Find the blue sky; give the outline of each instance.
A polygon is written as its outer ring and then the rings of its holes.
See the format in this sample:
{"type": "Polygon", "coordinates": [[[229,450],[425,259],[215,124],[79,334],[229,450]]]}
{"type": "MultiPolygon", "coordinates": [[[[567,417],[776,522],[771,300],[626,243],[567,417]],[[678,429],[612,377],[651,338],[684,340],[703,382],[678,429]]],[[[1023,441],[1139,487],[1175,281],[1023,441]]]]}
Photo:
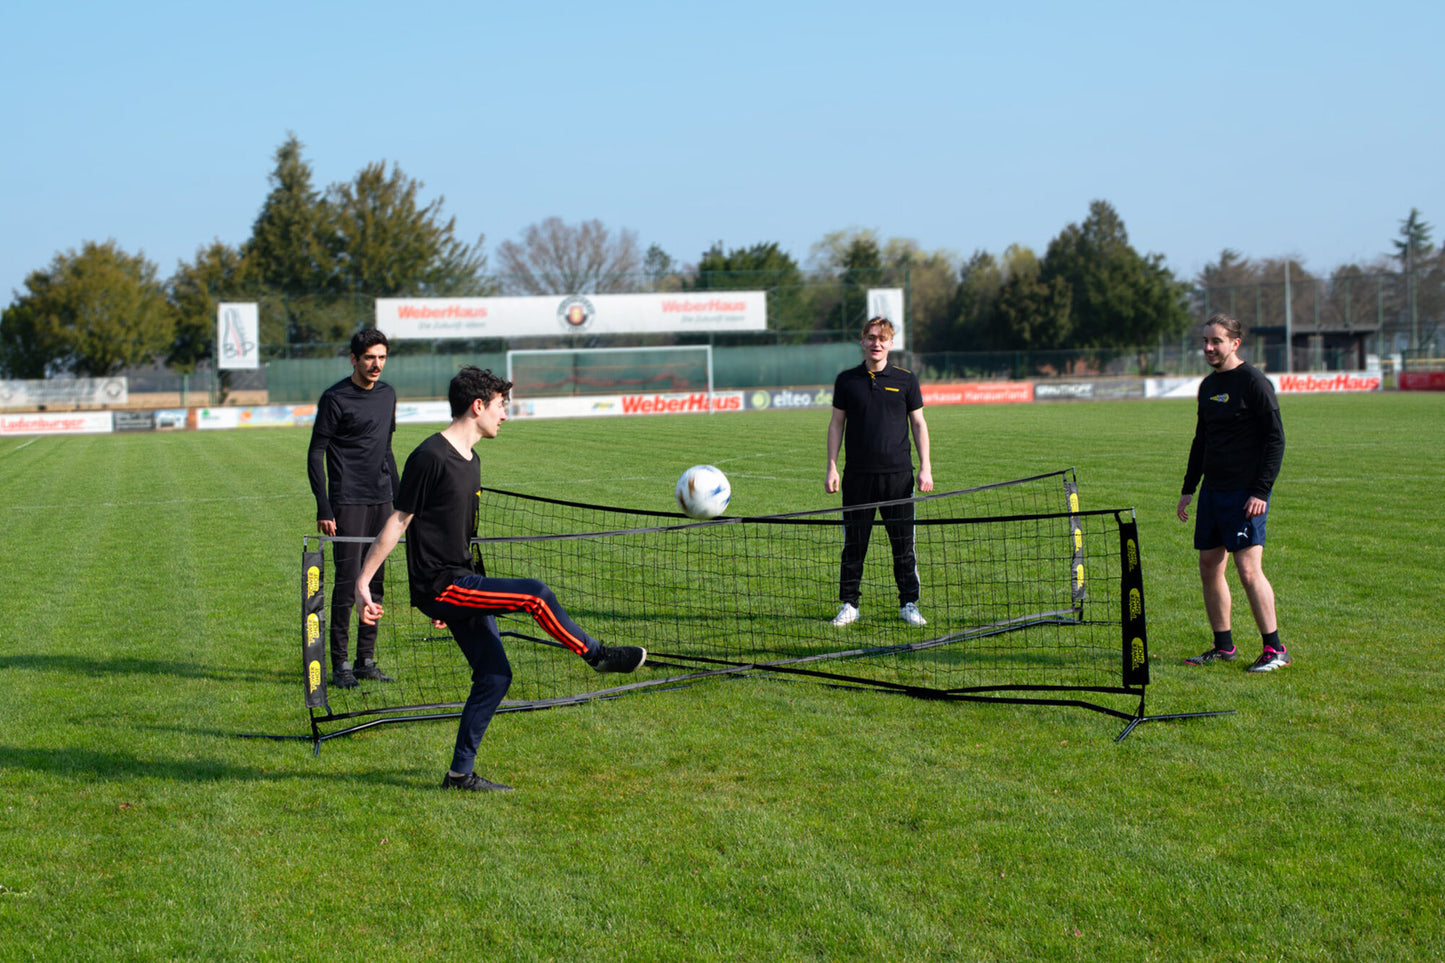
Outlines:
{"type": "Polygon", "coordinates": [[[443,4],[439,3],[13,3],[0,6],[0,305],[59,252],[108,238],[155,261],[163,278],[210,240],[243,243],[266,194],[275,148],[294,130],[321,186],[350,179],[368,161],[396,162],[453,216],[463,239],[485,235],[486,252],[548,215],[630,229],[685,263],[717,240],[729,248],[776,240],[801,262],[826,232],[859,227],[962,255],[1021,243],[1039,251],[1097,197],[1117,207],[1138,250],[1159,253],[1186,278],[1231,246],[1249,257],[1297,256],[1314,272],[1388,253],[1401,219],[1415,206],[1445,239],[1444,3],[1108,3],[832,2],[443,4]]]}

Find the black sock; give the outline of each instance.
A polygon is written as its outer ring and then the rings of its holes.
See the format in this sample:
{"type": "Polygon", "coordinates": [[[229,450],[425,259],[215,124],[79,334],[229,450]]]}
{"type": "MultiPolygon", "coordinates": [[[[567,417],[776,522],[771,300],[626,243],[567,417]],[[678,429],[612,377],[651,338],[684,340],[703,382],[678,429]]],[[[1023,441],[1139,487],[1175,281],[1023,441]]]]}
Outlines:
{"type": "Polygon", "coordinates": [[[1262,635],[1264,647],[1273,649],[1282,652],[1286,651],[1285,645],[1280,642],[1278,630],[1262,635]]]}
{"type": "Polygon", "coordinates": [[[1226,629],[1226,630],[1214,632],[1214,649],[1221,651],[1229,651],[1234,649],[1234,643],[1232,637],[1232,630],[1226,629]]]}

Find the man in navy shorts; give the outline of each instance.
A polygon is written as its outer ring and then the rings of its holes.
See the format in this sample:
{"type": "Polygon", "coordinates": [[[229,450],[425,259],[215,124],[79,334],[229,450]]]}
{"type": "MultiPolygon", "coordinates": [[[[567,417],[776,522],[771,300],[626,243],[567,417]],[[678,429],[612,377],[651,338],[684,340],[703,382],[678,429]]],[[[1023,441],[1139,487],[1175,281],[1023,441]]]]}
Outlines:
{"type": "Polygon", "coordinates": [[[1273,588],[1261,569],[1270,495],[1282,463],[1284,437],[1278,405],[1272,385],[1260,371],[1237,357],[1243,331],[1238,320],[1217,314],[1208,319],[1202,333],[1203,354],[1214,371],[1202,381],[1199,391],[1197,423],[1176,515],[1182,521],[1188,521],[1188,508],[1202,476],[1203,482],[1196,511],[1194,545],[1197,550],[1206,611],[1215,637],[1212,649],[1184,661],[1195,666],[1234,661],[1238,655],[1231,631],[1231,596],[1226,577],[1228,558],[1232,556],[1263,642],[1262,654],[1247,670],[1259,674],[1290,665],[1291,658],[1278,633],[1273,588]]]}

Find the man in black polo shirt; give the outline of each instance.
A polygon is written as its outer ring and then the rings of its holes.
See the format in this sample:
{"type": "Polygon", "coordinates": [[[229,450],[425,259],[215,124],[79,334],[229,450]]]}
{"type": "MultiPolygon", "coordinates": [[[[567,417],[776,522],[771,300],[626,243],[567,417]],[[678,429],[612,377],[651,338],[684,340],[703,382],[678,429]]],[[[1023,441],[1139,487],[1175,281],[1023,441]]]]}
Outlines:
{"type": "Polygon", "coordinates": [[[1194,535],[1207,615],[1215,637],[1212,649],[1185,659],[1186,664],[1201,665],[1233,661],[1238,657],[1231,629],[1231,595],[1225,575],[1231,555],[1263,641],[1262,655],[1246,670],[1257,674],[1290,665],[1291,657],[1279,637],[1272,585],[1261,570],[1270,495],[1282,464],[1284,436],[1276,394],[1264,374],[1238,357],[1243,332],[1239,320],[1213,314],[1202,329],[1202,351],[1214,372],[1203,379],[1198,393],[1197,422],[1177,510],[1179,521],[1186,521],[1193,494],[1202,477],[1194,535]]]}
{"type": "MultiPolygon", "coordinates": [[[[354,334],[350,346],[351,375],[327,389],[319,399],[308,454],[308,477],[317,504],[317,528],[323,535],[367,538],[377,535],[390,512],[399,477],[390,442],[396,427],[396,395],[391,386],[380,380],[388,355],[389,341],[380,330],[366,329],[354,334]]],[[[349,660],[349,631],[354,599],[355,578],[364,553],[365,543],[338,541],[332,543],[335,572],[330,619],[330,656],[333,669],[332,684],[343,689],[357,687],[359,678],[390,682],[375,661],[376,626],[363,623],[358,626],[355,664],[349,660]]],[[[378,569],[371,590],[375,599],[382,599],[384,572],[378,569]]]]}
{"type": "MultiPolygon", "coordinates": [[[[843,507],[911,497],[915,481],[909,443],[910,427],[920,460],[915,483],[921,493],[933,489],[928,435],[920,386],[912,372],[887,363],[895,331],[889,319],[876,317],[867,320],[861,336],[863,363],[840,373],[835,381],[832,414],[828,429],[825,491],[832,494],[841,488],[837,460],[841,447],[846,447],[847,456],[841,482],[843,507]]],[[[920,592],[914,549],[913,504],[906,504],[844,512],[844,543],[841,562],[839,598],[841,605],[831,624],[842,627],[859,619],[860,584],[875,512],[881,512],[892,550],[894,575],[899,594],[899,617],[912,626],[927,625],[917,606],[920,592]]]]}
{"type": "Polygon", "coordinates": [[[486,728],[510,686],[511,668],[495,624],[495,614],[526,611],[548,634],[600,672],[632,672],[644,663],[647,652],[638,646],[605,647],[572,620],[548,586],[536,579],[491,578],[474,570],[470,541],[475,535],[480,493],[480,460],[473,448],[482,438],[495,438],[506,419],[511,382],[469,365],[454,376],[448,389],[452,423],[420,444],[407,459],[394,509],[370,550],[355,583],[365,624],[372,625],[385,613],[379,599],[372,598],[371,580],[404,533],[408,533],[406,553],[412,605],[433,621],[447,625],[472,669],[472,685],[462,712],[452,762],[442,788],[472,791],[511,791],[509,787],[475,775],[475,757],[486,728]]]}

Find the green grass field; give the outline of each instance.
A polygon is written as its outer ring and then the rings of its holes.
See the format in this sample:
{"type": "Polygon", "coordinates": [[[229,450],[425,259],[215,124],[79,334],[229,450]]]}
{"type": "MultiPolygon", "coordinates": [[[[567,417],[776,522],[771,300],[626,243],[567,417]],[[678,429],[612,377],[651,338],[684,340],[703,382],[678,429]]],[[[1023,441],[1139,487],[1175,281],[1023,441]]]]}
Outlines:
{"type": "MultiPolygon", "coordinates": [[[[1445,396],[1395,394],[1282,399],[1289,450],[1272,506],[1266,563],[1295,665],[1258,678],[1235,666],[1192,670],[1180,661],[1209,644],[1188,528],[1172,518],[1193,420],[1185,401],[929,409],[937,484],[951,489],[1075,465],[1085,506],[1138,508],[1152,657],[1151,713],[1236,708],[1235,716],[1145,725],[1117,745],[1118,721],[1078,709],[931,703],[754,676],[555,711],[500,715],[487,736],[478,771],[519,787],[511,796],[473,798],[439,791],[455,728],[451,721],[381,727],[325,744],[237,739],[238,732],[306,733],[299,668],[297,555],[315,517],[304,474],[305,429],[2,440],[0,454],[4,612],[0,633],[0,959],[1045,960],[1428,960],[1445,958],[1445,779],[1441,748],[1442,516],[1437,495],[1445,472],[1445,396]]],[[[821,507],[826,412],[511,423],[482,446],[484,484],[634,507],[666,509],[680,468],[712,461],[731,476],[735,510],[752,514],[821,507]]],[[[1252,659],[1257,642],[1242,594],[1236,590],[1236,635],[1252,659]]],[[[404,428],[395,445],[402,456],[432,428],[404,428]]]]}

